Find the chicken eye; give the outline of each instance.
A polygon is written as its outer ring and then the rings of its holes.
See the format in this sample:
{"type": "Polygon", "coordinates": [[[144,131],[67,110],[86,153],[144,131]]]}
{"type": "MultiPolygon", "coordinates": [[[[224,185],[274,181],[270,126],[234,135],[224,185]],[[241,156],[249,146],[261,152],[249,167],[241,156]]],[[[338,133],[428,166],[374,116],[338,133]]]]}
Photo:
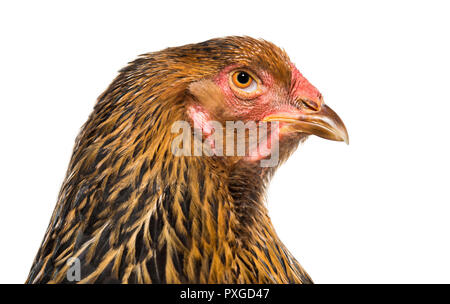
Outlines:
{"type": "Polygon", "coordinates": [[[258,84],[257,83],[250,74],[244,71],[238,71],[233,73],[232,77],[232,81],[235,86],[240,89],[246,92],[250,93],[254,92],[258,88],[258,84]]]}
{"type": "Polygon", "coordinates": [[[236,84],[239,86],[245,87],[249,85],[251,81],[251,78],[249,74],[245,72],[238,72],[236,73],[235,74],[236,80],[236,84]]]}

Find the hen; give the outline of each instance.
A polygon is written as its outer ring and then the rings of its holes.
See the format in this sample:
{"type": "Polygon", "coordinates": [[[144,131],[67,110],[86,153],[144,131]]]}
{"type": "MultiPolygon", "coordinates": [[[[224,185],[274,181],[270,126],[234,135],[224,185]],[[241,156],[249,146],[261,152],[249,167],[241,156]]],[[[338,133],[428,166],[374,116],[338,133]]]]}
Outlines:
{"type": "MultiPolygon", "coordinates": [[[[308,135],[317,135],[328,139],[348,142],[347,132],[340,118],[325,104],[319,91],[307,81],[291,62],[285,52],[272,43],[247,37],[226,37],[145,54],[120,71],[119,75],[98,99],[93,112],[77,137],[72,157],[46,234],[32,266],[26,283],[114,283],[312,283],[310,277],[280,241],[269,218],[264,199],[266,188],[273,173],[308,135]],[[240,121],[244,123],[255,122],[255,126],[270,125],[268,138],[257,140],[260,147],[265,139],[266,149],[246,147],[244,153],[219,153],[220,136],[213,136],[219,125],[240,121]],[[180,135],[173,126],[180,122],[186,122],[188,139],[192,139],[194,147],[200,142],[209,153],[198,153],[185,141],[175,151],[180,135]]],[[[250,127],[244,132],[245,143],[250,142],[250,127]]],[[[227,135],[224,140],[228,143],[235,138],[227,135]]]]}

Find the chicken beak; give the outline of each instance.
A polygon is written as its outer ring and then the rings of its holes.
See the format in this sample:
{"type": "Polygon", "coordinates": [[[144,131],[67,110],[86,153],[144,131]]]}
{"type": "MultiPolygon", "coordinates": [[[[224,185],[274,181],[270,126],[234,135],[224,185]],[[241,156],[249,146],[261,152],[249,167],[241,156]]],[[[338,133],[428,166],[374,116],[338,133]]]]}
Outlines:
{"type": "Polygon", "coordinates": [[[299,132],[318,136],[327,139],[337,141],[343,141],[349,145],[349,137],[345,125],[338,115],[329,107],[323,103],[319,111],[309,111],[296,116],[296,117],[280,115],[267,116],[263,121],[267,122],[276,121],[283,123],[282,131],[293,132],[299,132]]]}

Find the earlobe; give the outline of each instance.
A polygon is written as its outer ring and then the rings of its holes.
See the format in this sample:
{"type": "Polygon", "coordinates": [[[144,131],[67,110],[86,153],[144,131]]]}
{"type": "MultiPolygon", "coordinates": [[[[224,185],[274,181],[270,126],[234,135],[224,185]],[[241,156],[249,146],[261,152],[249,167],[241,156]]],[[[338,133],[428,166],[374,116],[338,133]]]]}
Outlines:
{"type": "Polygon", "coordinates": [[[221,123],[217,121],[211,120],[209,115],[201,105],[189,105],[187,111],[188,115],[191,119],[194,130],[194,138],[195,138],[193,146],[194,150],[194,156],[211,156],[215,155],[219,156],[223,156],[223,127],[221,123]]]}
{"type": "Polygon", "coordinates": [[[213,129],[210,122],[211,122],[211,118],[208,112],[200,105],[195,105],[191,104],[193,105],[189,105],[187,109],[187,113],[189,117],[192,121],[194,128],[197,129],[201,130],[203,134],[207,136],[211,135],[213,129]]]}

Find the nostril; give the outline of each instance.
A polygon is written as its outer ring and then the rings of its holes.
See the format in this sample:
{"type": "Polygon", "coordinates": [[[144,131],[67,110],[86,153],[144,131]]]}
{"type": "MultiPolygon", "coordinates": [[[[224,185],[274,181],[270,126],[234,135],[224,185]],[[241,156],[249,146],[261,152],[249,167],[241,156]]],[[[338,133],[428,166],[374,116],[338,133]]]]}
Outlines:
{"type": "Polygon", "coordinates": [[[320,106],[315,102],[309,99],[302,99],[300,100],[303,106],[308,109],[314,111],[318,111],[320,110],[320,106]]]}

